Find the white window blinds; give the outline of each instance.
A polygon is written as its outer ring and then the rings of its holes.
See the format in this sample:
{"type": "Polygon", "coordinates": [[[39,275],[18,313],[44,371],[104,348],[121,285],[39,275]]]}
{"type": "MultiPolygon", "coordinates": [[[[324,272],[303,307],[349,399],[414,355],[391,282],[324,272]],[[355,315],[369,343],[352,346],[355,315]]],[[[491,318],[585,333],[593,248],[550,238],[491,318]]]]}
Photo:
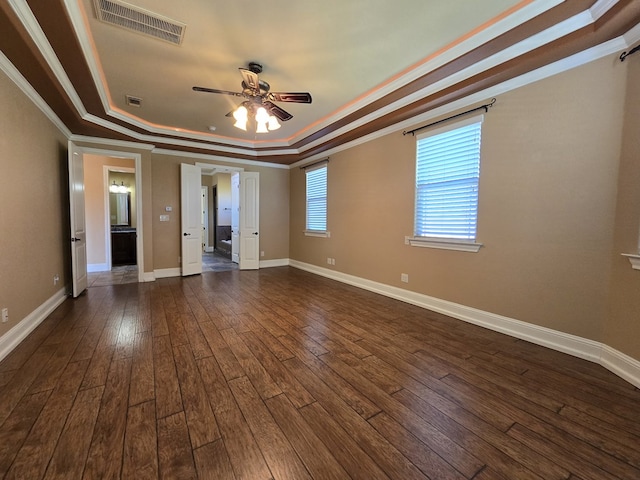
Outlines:
{"type": "Polygon", "coordinates": [[[305,170],[306,180],[306,229],[309,231],[321,231],[323,232],[327,230],[327,163],[311,168],[305,170]]]}
{"type": "Polygon", "coordinates": [[[415,237],[433,237],[463,240],[475,240],[476,235],[482,115],[450,127],[418,136],[417,147],[415,225],[415,237]]]}

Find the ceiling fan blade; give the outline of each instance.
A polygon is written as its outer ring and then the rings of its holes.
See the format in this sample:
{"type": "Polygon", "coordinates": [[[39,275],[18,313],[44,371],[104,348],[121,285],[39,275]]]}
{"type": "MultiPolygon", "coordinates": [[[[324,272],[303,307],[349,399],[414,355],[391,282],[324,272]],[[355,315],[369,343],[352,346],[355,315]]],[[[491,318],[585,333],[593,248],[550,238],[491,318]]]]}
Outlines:
{"type": "Polygon", "coordinates": [[[239,68],[241,74],[243,78],[244,85],[250,89],[260,91],[259,79],[258,74],[252,71],[245,68],[239,68]]]}
{"type": "Polygon", "coordinates": [[[296,92],[298,93],[290,92],[272,92],[269,94],[269,98],[276,101],[298,103],[312,103],[312,98],[310,93],[306,92],[296,92]]]}
{"type": "Polygon", "coordinates": [[[242,96],[242,94],[237,92],[233,92],[224,90],[215,89],[195,86],[191,88],[195,91],[209,93],[213,93],[229,95],[236,96],[242,96]]]}
{"type": "Polygon", "coordinates": [[[276,105],[269,101],[264,101],[263,104],[266,109],[269,113],[269,114],[273,115],[282,121],[287,121],[294,117],[292,115],[276,105]]]}

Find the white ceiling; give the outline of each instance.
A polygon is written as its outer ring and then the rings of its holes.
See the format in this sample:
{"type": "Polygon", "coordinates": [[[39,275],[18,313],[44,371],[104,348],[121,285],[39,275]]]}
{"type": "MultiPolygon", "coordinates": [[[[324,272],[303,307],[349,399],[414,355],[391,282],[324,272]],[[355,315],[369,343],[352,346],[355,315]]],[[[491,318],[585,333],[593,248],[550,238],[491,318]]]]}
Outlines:
{"type": "Polygon", "coordinates": [[[179,46],[97,21],[92,0],[66,0],[67,9],[75,22],[77,35],[85,46],[84,51],[109,110],[136,125],[145,125],[149,130],[203,134],[223,143],[257,145],[288,145],[345,115],[352,108],[366,104],[416,77],[426,63],[435,64],[455,48],[472,49],[476,38],[489,39],[499,34],[508,22],[514,25],[539,11],[550,8],[559,1],[536,1],[533,9],[529,1],[511,0],[325,0],[321,2],[278,0],[262,3],[246,0],[227,1],[203,0],[131,0],[130,4],[187,25],[183,42],[179,46]],[[239,67],[245,67],[249,61],[257,61],[265,67],[260,77],[270,83],[272,91],[309,91],[314,99],[312,104],[277,103],[295,116],[274,133],[260,134],[238,130],[225,114],[241,102],[239,97],[193,92],[194,85],[233,91],[241,91],[239,67]],[[125,104],[125,95],[140,97],[143,103],[139,109],[125,104]],[[216,127],[213,135],[209,131],[210,126],[216,127]]]}

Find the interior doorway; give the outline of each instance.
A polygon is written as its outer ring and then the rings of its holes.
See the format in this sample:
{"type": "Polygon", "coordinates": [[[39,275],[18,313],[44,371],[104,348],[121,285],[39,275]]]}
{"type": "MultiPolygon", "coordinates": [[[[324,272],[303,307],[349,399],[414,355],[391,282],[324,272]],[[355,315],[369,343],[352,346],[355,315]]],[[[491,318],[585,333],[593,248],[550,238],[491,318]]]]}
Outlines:
{"type": "Polygon", "coordinates": [[[84,175],[85,212],[87,227],[86,237],[87,243],[87,269],[89,286],[106,285],[140,282],[144,281],[142,229],[141,180],[141,155],[138,154],[83,147],[78,147],[83,157],[84,175]],[[120,187],[117,193],[115,187],[120,187]]]}

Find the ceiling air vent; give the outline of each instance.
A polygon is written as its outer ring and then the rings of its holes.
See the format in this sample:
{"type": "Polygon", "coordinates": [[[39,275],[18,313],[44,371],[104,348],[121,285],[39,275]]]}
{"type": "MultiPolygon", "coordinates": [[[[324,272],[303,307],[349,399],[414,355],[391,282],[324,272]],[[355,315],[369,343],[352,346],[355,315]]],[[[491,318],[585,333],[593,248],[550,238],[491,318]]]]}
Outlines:
{"type": "Polygon", "coordinates": [[[136,107],[140,107],[143,99],[129,95],[125,95],[127,105],[136,107]]]}
{"type": "Polygon", "coordinates": [[[181,44],[183,38],[186,25],[123,2],[111,0],[94,0],[94,4],[97,17],[100,21],[125,28],[145,35],[154,37],[177,45],[181,44]]]}

